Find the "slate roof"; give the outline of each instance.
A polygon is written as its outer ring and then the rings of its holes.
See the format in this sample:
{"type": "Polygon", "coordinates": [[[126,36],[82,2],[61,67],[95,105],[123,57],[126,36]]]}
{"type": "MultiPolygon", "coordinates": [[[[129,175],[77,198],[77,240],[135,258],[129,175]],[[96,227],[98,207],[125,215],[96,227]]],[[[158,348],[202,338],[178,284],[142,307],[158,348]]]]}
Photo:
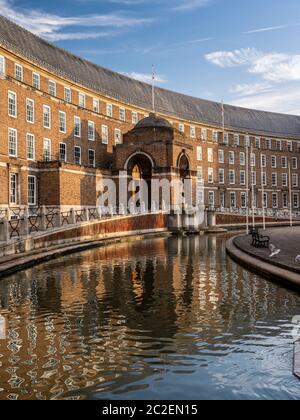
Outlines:
{"type": "MultiPolygon", "coordinates": [[[[135,106],[150,110],[152,106],[152,90],[149,84],[143,83],[94,64],[70,53],[47,42],[4,17],[0,15],[0,45],[7,49],[19,54],[51,72],[92,89],[100,93],[135,106]]],[[[227,128],[231,128],[243,132],[255,132],[262,135],[277,135],[285,137],[300,138],[300,116],[273,113],[236,107],[224,104],[225,116],[225,124],[227,128]]],[[[221,126],[222,116],[220,103],[200,99],[160,88],[156,88],[156,111],[171,116],[197,122],[221,126]]]]}

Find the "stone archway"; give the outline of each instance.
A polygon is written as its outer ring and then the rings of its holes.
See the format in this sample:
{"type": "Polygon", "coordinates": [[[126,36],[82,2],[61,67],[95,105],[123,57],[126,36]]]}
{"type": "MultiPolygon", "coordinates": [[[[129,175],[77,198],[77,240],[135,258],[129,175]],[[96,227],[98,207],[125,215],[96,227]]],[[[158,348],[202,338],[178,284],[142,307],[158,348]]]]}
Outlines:
{"type": "MultiPolygon", "coordinates": [[[[135,186],[131,192],[129,192],[130,196],[132,197],[140,192],[141,185],[139,185],[140,181],[142,180],[146,182],[148,189],[148,206],[147,204],[148,209],[151,209],[151,183],[153,172],[153,168],[154,164],[152,158],[146,154],[141,152],[137,152],[128,159],[125,166],[125,171],[126,169],[129,182],[133,181],[135,182],[135,186]]],[[[142,204],[138,202],[138,208],[142,204]]]]}
{"type": "Polygon", "coordinates": [[[190,163],[188,158],[186,154],[184,153],[183,153],[179,156],[178,161],[178,166],[180,178],[181,179],[183,180],[189,177],[190,173],[190,163]]]}

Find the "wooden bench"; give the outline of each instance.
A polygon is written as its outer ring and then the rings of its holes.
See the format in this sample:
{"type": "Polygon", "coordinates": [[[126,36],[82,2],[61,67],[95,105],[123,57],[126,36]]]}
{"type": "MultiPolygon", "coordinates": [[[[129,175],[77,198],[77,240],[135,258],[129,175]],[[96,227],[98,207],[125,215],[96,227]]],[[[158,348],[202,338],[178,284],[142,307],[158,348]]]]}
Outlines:
{"type": "Polygon", "coordinates": [[[264,236],[258,233],[259,232],[255,233],[255,231],[252,235],[252,246],[256,247],[257,248],[263,247],[268,248],[270,243],[270,237],[268,236],[264,236]]]}

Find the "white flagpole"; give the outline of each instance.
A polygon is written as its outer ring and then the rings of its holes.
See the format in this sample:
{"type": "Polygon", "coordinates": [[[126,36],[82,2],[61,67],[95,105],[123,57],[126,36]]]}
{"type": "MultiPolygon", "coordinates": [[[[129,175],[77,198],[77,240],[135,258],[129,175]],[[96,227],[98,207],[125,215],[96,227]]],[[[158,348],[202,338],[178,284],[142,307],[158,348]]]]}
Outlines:
{"type": "Polygon", "coordinates": [[[248,134],[245,138],[246,156],[246,199],[246,207],[247,205],[246,212],[246,227],[247,235],[249,235],[249,146],[246,139],[248,139],[248,134]]]}
{"type": "Polygon", "coordinates": [[[292,194],[292,181],[291,164],[289,160],[289,191],[290,209],[290,227],[293,227],[293,211],[292,194]]]}
{"type": "Polygon", "coordinates": [[[152,66],[152,108],[154,114],[155,112],[155,68],[153,64],[152,66]]]}
{"type": "Polygon", "coordinates": [[[262,154],[260,158],[261,160],[261,184],[262,198],[262,202],[263,220],[263,229],[266,230],[266,220],[265,213],[264,196],[264,174],[263,169],[262,154]]]}
{"type": "Polygon", "coordinates": [[[255,198],[255,193],[254,186],[255,188],[254,182],[254,178],[253,174],[254,170],[253,151],[253,145],[251,141],[251,159],[250,157],[251,163],[251,175],[252,193],[252,216],[253,228],[255,228],[255,211],[254,213],[255,208],[254,204],[255,198]]]}

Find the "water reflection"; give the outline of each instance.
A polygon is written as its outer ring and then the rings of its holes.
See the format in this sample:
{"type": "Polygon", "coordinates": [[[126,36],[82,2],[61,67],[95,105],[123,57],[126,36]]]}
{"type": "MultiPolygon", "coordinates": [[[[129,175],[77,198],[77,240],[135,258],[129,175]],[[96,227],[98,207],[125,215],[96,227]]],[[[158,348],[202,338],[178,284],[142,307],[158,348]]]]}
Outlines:
{"type": "Polygon", "coordinates": [[[164,238],[105,247],[56,260],[3,280],[0,284],[0,315],[7,317],[8,327],[7,339],[0,342],[0,399],[97,398],[299,398],[300,384],[292,375],[292,351],[291,320],[293,315],[300,314],[300,296],[251,274],[242,269],[225,256],[225,237],[204,236],[188,238],[164,238]]]}

